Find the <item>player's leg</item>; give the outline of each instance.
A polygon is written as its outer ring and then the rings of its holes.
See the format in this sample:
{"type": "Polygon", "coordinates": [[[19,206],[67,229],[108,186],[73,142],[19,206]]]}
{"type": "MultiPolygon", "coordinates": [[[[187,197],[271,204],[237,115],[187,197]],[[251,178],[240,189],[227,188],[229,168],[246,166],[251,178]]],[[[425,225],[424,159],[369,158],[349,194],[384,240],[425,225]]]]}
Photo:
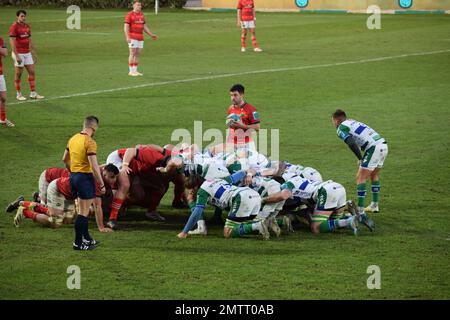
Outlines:
{"type": "Polygon", "coordinates": [[[130,76],[133,72],[134,74],[134,49],[132,45],[132,42],[130,42],[129,45],[129,56],[128,60],[129,70],[129,74],[130,76]]]}
{"type": "MultiPolygon", "coordinates": [[[[20,101],[23,101],[27,99],[22,95],[21,88],[21,79],[24,67],[16,67],[15,70],[15,76],[14,80],[16,92],[16,99],[20,101]]],[[[23,61],[22,62],[23,64],[23,61]]]]}
{"type": "Polygon", "coordinates": [[[254,27],[249,29],[250,30],[251,38],[255,53],[256,52],[261,52],[263,51],[260,47],[259,49],[256,38],[256,32],[254,27]]]}
{"type": "Polygon", "coordinates": [[[7,96],[6,87],[3,75],[0,75],[0,124],[1,124],[8,127],[13,127],[15,126],[11,121],[7,119],[6,112],[6,102],[7,96]]]}
{"type": "Polygon", "coordinates": [[[264,240],[268,240],[270,237],[266,221],[259,219],[254,219],[259,212],[261,207],[261,199],[258,193],[254,190],[248,189],[237,194],[232,201],[233,204],[228,217],[226,220],[224,228],[224,238],[237,237],[241,237],[248,234],[251,234],[257,231],[261,234],[264,240]],[[247,221],[237,222],[247,218],[247,221]]]}
{"type": "Polygon", "coordinates": [[[353,216],[341,219],[331,219],[332,215],[339,216],[344,210],[346,203],[346,195],[345,188],[341,185],[333,182],[326,185],[319,189],[317,199],[316,207],[312,216],[311,231],[315,234],[331,232],[338,228],[350,228],[356,236],[357,233],[357,217],[353,216]]]}
{"type": "Polygon", "coordinates": [[[370,212],[377,213],[379,212],[379,204],[378,206],[379,201],[380,191],[381,187],[379,174],[381,169],[383,166],[388,153],[388,148],[386,142],[381,144],[377,145],[374,152],[374,156],[372,158],[372,166],[375,167],[370,176],[372,191],[372,200],[371,204],[367,207],[365,209],[366,212],[370,212]]]}
{"type": "Polygon", "coordinates": [[[367,179],[371,176],[372,170],[362,167],[360,167],[358,171],[356,180],[357,188],[357,197],[358,201],[357,205],[359,214],[364,212],[366,193],[366,183],[367,179]]]}
{"type": "MultiPolygon", "coordinates": [[[[72,173],[70,179],[73,194],[78,197],[78,201],[79,213],[74,223],[75,235],[75,240],[73,246],[73,250],[90,250],[95,249],[95,245],[84,244],[85,241],[90,242],[94,241],[90,235],[88,229],[88,223],[89,209],[95,198],[95,181],[92,174],[72,173]]],[[[50,189],[53,183],[53,182],[49,184],[48,195],[49,207],[50,205],[50,189]]]]}
{"type": "Polygon", "coordinates": [[[139,41],[138,43],[138,47],[136,49],[135,53],[135,57],[134,61],[135,71],[138,76],[142,76],[143,74],[138,71],[139,60],[141,53],[141,52],[143,48],[143,41],[139,41]]]}
{"type": "Polygon", "coordinates": [[[244,27],[242,27],[241,32],[241,51],[244,52],[246,51],[246,43],[247,29],[244,27]]]}
{"type": "Polygon", "coordinates": [[[14,218],[14,226],[18,227],[23,219],[27,218],[32,220],[42,225],[47,226],[49,225],[48,220],[48,216],[49,210],[47,207],[37,203],[23,200],[18,203],[19,207],[16,214],[14,218]]]}
{"type": "Polygon", "coordinates": [[[111,211],[109,219],[107,226],[113,229],[116,227],[119,211],[127,196],[130,188],[131,183],[129,175],[125,172],[121,171],[118,177],[118,185],[119,187],[113,198],[111,205],[111,211]]]}
{"type": "Polygon", "coordinates": [[[47,191],[49,184],[46,179],[46,170],[44,170],[41,174],[39,178],[39,195],[40,201],[42,204],[46,204],[47,202],[47,191]]]}
{"type": "Polygon", "coordinates": [[[31,54],[25,58],[25,59],[24,63],[28,73],[28,81],[30,89],[30,98],[33,99],[42,99],[45,97],[40,95],[36,92],[35,75],[35,66],[32,60],[31,54]]]}
{"type": "Polygon", "coordinates": [[[375,168],[377,169],[373,170],[370,176],[371,183],[372,199],[372,200],[369,206],[365,208],[365,212],[367,212],[378,213],[379,211],[379,204],[378,206],[379,200],[379,195],[381,186],[379,176],[379,172],[382,168],[375,168]]]}

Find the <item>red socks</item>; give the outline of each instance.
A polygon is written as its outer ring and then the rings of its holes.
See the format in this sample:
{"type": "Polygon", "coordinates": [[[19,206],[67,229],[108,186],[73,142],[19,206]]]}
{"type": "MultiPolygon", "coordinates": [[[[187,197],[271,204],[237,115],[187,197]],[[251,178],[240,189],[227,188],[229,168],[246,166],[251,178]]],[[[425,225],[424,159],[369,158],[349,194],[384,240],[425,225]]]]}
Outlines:
{"type": "Polygon", "coordinates": [[[110,215],[109,220],[115,220],[116,222],[118,215],[119,211],[124,201],[124,200],[116,198],[114,198],[112,203],[111,206],[111,211],[110,215]]]}
{"type": "Polygon", "coordinates": [[[22,91],[21,90],[21,81],[22,80],[18,79],[14,81],[16,90],[18,92],[22,91]]]}
{"type": "Polygon", "coordinates": [[[29,75],[28,80],[30,88],[30,89],[32,92],[35,91],[35,78],[30,76],[29,75]]]}

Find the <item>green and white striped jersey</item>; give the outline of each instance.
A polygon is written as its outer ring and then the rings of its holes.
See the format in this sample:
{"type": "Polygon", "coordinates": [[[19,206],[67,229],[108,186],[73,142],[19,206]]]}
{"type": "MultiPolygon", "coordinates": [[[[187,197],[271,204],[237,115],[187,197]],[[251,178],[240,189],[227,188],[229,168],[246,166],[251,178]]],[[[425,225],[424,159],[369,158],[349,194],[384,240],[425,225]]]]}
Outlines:
{"type": "Polygon", "coordinates": [[[324,182],[305,179],[298,176],[293,176],[281,186],[281,189],[289,189],[292,193],[291,198],[299,198],[303,200],[311,200],[316,201],[317,197],[318,190],[324,185],[332,181],[331,180],[324,182]]]}
{"type": "Polygon", "coordinates": [[[197,194],[197,199],[196,206],[206,206],[207,203],[224,209],[228,208],[232,206],[232,202],[233,196],[243,189],[242,187],[238,187],[231,184],[231,182],[226,179],[215,179],[206,181],[202,184],[197,194]]]}
{"type": "Polygon", "coordinates": [[[359,147],[364,151],[377,144],[385,141],[377,132],[365,124],[361,122],[351,119],[347,119],[341,123],[337,129],[337,133],[339,137],[344,141],[350,136],[352,136],[359,147]]]}

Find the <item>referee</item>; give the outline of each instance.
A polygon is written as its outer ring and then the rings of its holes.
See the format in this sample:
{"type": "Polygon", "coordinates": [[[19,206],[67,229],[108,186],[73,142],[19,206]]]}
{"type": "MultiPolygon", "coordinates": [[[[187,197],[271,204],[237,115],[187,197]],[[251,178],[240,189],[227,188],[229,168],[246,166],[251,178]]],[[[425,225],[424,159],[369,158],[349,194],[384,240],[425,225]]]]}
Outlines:
{"type": "Polygon", "coordinates": [[[98,244],[90,235],[88,229],[88,222],[89,208],[95,199],[95,179],[100,186],[101,194],[105,194],[105,186],[100,171],[96,156],[97,148],[96,142],[92,139],[99,125],[98,117],[90,116],[84,120],[83,130],[79,133],[75,134],[68,142],[67,147],[64,153],[63,160],[67,166],[70,166],[70,180],[73,196],[78,198],[79,208],[79,213],[75,222],[75,241],[73,245],[73,250],[90,250],[95,249],[98,244]]]}

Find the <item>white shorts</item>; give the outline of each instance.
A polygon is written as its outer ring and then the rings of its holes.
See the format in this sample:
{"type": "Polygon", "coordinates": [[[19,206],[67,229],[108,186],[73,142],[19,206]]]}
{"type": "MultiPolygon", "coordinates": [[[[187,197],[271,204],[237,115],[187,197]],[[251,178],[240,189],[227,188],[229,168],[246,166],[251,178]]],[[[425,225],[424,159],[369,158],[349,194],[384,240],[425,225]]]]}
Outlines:
{"type": "Polygon", "coordinates": [[[233,202],[228,218],[232,220],[235,218],[244,218],[248,217],[255,216],[259,213],[261,206],[261,198],[259,194],[255,191],[247,187],[242,187],[238,193],[233,196],[233,202]]]}
{"type": "Polygon", "coordinates": [[[14,66],[17,67],[23,67],[26,65],[33,65],[34,63],[33,58],[31,53],[22,54],[20,53],[18,54],[21,59],[22,60],[20,64],[17,63],[16,56],[14,52],[13,51],[12,56],[14,62],[14,66]]]}
{"type": "Polygon", "coordinates": [[[341,208],[346,204],[346,193],[345,188],[341,185],[335,182],[331,181],[320,188],[318,192],[316,210],[321,211],[329,211],[341,208]]]}
{"type": "MultiPolygon", "coordinates": [[[[267,218],[270,214],[278,213],[283,207],[285,203],[285,201],[284,200],[276,203],[270,203],[264,204],[264,205],[259,215],[263,218],[267,218]]],[[[267,195],[270,196],[277,193],[281,191],[281,184],[274,180],[271,180],[266,186],[267,191],[267,195]]]]}
{"type": "Polygon", "coordinates": [[[361,168],[362,168],[372,171],[377,168],[382,168],[388,153],[388,145],[385,143],[380,143],[368,149],[365,153],[361,164],[361,168]]]}
{"type": "Polygon", "coordinates": [[[46,170],[44,170],[41,174],[39,180],[39,196],[41,200],[41,203],[45,205],[47,202],[47,191],[49,184],[46,179],[46,170]]]}
{"type": "Polygon", "coordinates": [[[118,153],[118,150],[116,150],[108,155],[106,162],[106,164],[112,164],[116,166],[119,170],[121,170],[123,161],[122,157],[121,159],[118,153]]]}
{"type": "Polygon", "coordinates": [[[4,75],[0,75],[0,92],[5,92],[7,91],[6,86],[6,84],[5,80],[4,75]]]}
{"type": "Polygon", "coordinates": [[[255,27],[255,21],[253,20],[249,21],[242,21],[241,24],[241,28],[244,29],[254,29],[255,27]]]}
{"type": "Polygon", "coordinates": [[[130,42],[128,44],[129,48],[136,48],[143,49],[144,47],[144,41],[134,40],[136,39],[130,39],[130,42]]]}
{"type": "Polygon", "coordinates": [[[66,199],[63,194],[60,193],[58,189],[56,184],[58,179],[56,179],[49,184],[47,191],[47,207],[52,208],[66,212],[67,211],[75,211],[75,201],[66,199]]]}

